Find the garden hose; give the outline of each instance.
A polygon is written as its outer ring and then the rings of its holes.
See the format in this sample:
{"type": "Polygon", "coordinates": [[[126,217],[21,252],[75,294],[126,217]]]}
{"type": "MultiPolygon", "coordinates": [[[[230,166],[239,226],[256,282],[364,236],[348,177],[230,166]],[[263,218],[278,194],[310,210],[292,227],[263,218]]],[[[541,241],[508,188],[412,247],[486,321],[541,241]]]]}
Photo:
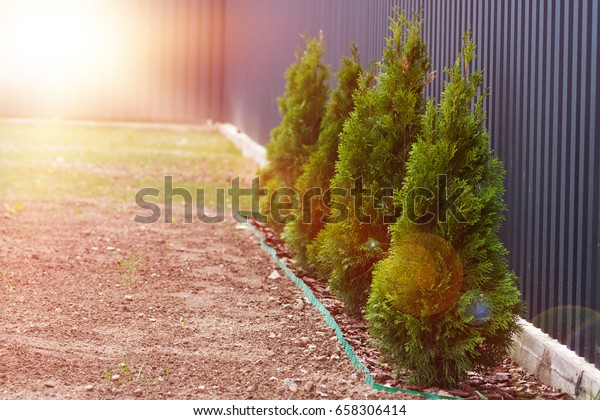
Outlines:
{"type": "Polygon", "coordinates": [[[338,324],[324,305],[315,296],[310,288],[282,261],[278,257],[275,249],[266,244],[262,233],[245,218],[241,215],[235,218],[240,222],[245,224],[248,228],[259,240],[261,249],[268,253],[285,274],[303,293],[306,298],[323,316],[327,325],[335,331],[336,336],[354,367],[360,371],[365,373],[365,381],[372,389],[391,393],[395,393],[399,392],[409,394],[422,396],[426,399],[459,399],[461,398],[451,397],[405,389],[397,388],[384,385],[375,382],[369,370],[356,356],[351,345],[346,340],[338,324]]]}

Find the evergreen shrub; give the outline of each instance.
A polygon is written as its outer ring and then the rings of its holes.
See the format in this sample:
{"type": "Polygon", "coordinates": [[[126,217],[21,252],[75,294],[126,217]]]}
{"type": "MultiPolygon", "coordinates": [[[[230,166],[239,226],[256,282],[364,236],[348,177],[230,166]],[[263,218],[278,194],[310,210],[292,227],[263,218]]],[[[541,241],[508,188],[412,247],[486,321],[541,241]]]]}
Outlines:
{"type": "Polygon", "coordinates": [[[396,199],[403,207],[403,214],[392,228],[392,243],[387,257],[376,265],[366,313],[371,335],[389,361],[399,368],[409,369],[412,382],[424,385],[452,386],[464,378],[467,371],[482,370],[495,366],[506,356],[514,335],[518,330],[517,317],[523,310],[515,274],[508,270],[507,253],[498,236],[505,209],[503,181],[505,174],[502,163],[490,150],[483,105],[487,92],[481,92],[483,71],[469,71],[475,55],[475,46],[467,33],[463,50],[455,62],[446,72],[448,78],[439,104],[430,101],[423,119],[422,134],[410,153],[404,185],[396,199]]]}
{"type": "Polygon", "coordinates": [[[424,111],[424,87],[431,78],[427,77],[430,61],[421,38],[421,21],[418,16],[411,20],[396,10],[394,18],[390,18],[390,35],[386,40],[386,45],[375,85],[371,87],[362,82],[355,94],[355,107],[345,124],[340,139],[336,171],[331,183],[333,189],[347,193],[333,198],[347,209],[347,215],[332,212],[330,220],[306,249],[308,261],[320,277],[328,279],[330,289],[341,298],[347,311],[351,313],[359,313],[366,301],[371,281],[373,265],[384,256],[389,244],[388,224],[393,222],[398,216],[392,210],[390,197],[393,190],[402,188],[406,163],[410,147],[421,131],[421,116],[424,111]],[[378,198],[369,197],[369,192],[378,198]]]}
{"type": "Polygon", "coordinates": [[[336,75],[338,83],[327,105],[324,117],[321,124],[321,131],[314,150],[302,169],[302,174],[296,182],[296,189],[301,199],[298,204],[299,208],[295,213],[297,218],[285,226],[283,236],[287,244],[295,254],[296,259],[307,269],[306,252],[306,247],[324,226],[324,218],[329,212],[329,200],[322,195],[330,188],[330,182],[333,177],[338,156],[339,137],[345,121],[354,107],[353,95],[358,86],[360,78],[364,76],[369,80],[373,78],[368,74],[363,76],[363,69],[360,63],[357,46],[353,43],[350,48],[350,56],[341,58],[339,70],[336,75]],[[311,190],[316,195],[311,198],[311,190]]]}
{"type": "MultiPolygon", "coordinates": [[[[278,106],[282,119],[281,123],[271,131],[271,138],[266,147],[268,163],[261,173],[261,184],[268,189],[269,196],[262,200],[261,213],[266,216],[271,215],[269,202],[276,191],[281,188],[293,189],[305,163],[312,152],[319,136],[321,124],[330,92],[330,69],[321,60],[325,50],[323,36],[321,32],[318,37],[303,37],[307,46],[304,52],[299,46],[296,51],[296,60],[285,72],[286,84],[283,96],[278,99],[278,106]]],[[[282,226],[281,221],[269,217],[269,221],[280,230],[282,226]]]]}

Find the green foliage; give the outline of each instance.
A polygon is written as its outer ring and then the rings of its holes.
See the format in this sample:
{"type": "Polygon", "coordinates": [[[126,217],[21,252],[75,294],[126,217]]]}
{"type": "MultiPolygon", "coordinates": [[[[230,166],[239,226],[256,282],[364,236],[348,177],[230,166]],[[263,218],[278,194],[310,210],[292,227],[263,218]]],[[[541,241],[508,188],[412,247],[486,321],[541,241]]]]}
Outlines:
{"type": "Polygon", "coordinates": [[[390,18],[390,30],[375,86],[369,87],[363,79],[355,94],[355,108],[346,122],[340,138],[339,155],[332,187],[342,189],[349,193],[344,197],[334,198],[348,207],[349,216],[340,223],[327,223],[307,249],[307,256],[310,264],[314,266],[321,277],[329,279],[330,289],[343,300],[347,311],[358,312],[366,301],[371,280],[373,264],[385,255],[389,243],[388,226],[384,223],[383,214],[390,212],[382,199],[375,202],[357,194],[352,198],[350,193],[356,179],[361,177],[364,189],[369,189],[374,194],[382,188],[399,189],[403,183],[406,162],[410,148],[421,131],[421,117],[425,103],[423,92],[430,63],[425,44],[421,40],[421,21],[417,18],[410,20],[402,13],[396,12],[395,18],[390,18]],[[356,219],[359,212],[370,217],[370,221],[356,219]],[[375,205],[384,207],[383,211],[376,211],[375,205]]]}
{"type": "MultiPolygon", "coordinates": [[[[303,167],[314,148],[320,132],[321,121],[325,111],[325,106],[330,93],[329,80],[330,73],[329,67],[321,62],[321,58],[324,53],[324,45],[322,32],[318,38],[304,38],[306,45],[306,49],[303,53],[299,46],[296,52],[296,60],[287,70],[285,76],[287,80],[284,95],[278,99],[278,105],[282,120],[279,126],[272,130],[270,142],[266,145],[268,164],[261,174],[261,181],[269,190],[269,194],[282,187],[293,188],[302,172],[303,167]]],[[[270,214],[269,205],[264,205],[262,211],[266,215],[270,214]]]]}
{"type": "Polygon", "coordinates": [[[425,385],[455,385],[469,370],[483,370],[495,366],[507,353],[514,333],[518,332],[517,317],[523,309],[516,277],[508,268],[505,249],[497,235],[505,212],[503,180],[505,173],[501,161],[493,156],[484,124],[483,100],[488,93],[479,94],[483,78],[482,71],[469,71],[469,65],[475,57],[475,46],[468,33],[464,39],[464,49],[452,67],[445,70],[448,77],[440,103],[429,102],[423,120],[423,133],[411,152],[404,185],[395,200],[403,206],[403,215],[392,228],[392,243],[387,257],[376,265],[367,310],[369,329],[385,356],[399,368],[411,369],[411,381],[425,385]]]}
{"type": "MultiPolygon", "coordinates": [[[[350,46],[351,57],[342,57],[337,75],[338,84],[327,105],[320,132],[315,149],[302,169],[302,174],[296,182],[296,190],[300,197],[310,197],[310,190],[318,191],[320,195],[305,203],[300,199],[299,209],[296,213],[297,219],[287,224],[284,230],[284,238],[287,244],[295,253],[295,258],[307,268],[306,253],[306,247],[324,226],[323,217],[328,214],[329,201],[323,199],[322,194],[329,189],[331,180],[335,172],[335,163],[338,159],[339,136],[342,131],[344,122],[354,107],[353,93],[357,89],[359,80],[363,75],[363,69],[361,65],[356,44],[350,46]]],[[[368,73],[365,77],[373,79],[368,73]]]]}
{"type": "Polygon", "coordinates": [[[125,285],[134,286],[135,282],[135,278],[139,269],[142,265],[145,258],[143,250],[141,254],[137,259],[132,251],[127,258],[122,258],[119,263],[120,267],[122,282],[125,285]]]}
{"type": "Polygon", "coordinates": [[[18,200],[13,206],[10,206],[6,203],[4,203],[4,207],[9,214],[16,214],[23,210],[24,208],[24,204],[22,200],[18,200]]]}

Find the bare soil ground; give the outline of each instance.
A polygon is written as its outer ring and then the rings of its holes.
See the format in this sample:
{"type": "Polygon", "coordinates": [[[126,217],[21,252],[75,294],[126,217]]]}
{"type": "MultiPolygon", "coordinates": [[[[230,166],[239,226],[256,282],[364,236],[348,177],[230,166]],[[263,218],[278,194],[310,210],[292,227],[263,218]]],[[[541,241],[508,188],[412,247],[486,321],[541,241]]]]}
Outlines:
{"type": "Polygon", "coordinates": [[[27,201],[23,213],[3,217],[0,227],[0,258],[3,276],[0,318],[0,399],[104,399],[109,398],[203,399],[372,398],[380,396],[366,385],[343,354],[319,314],[309,305],[294,309],[302,295],[289,280],[267,278],[274,268],[273,261],[258,248],[256,238],[247,230],[237,229],[233,219],[217,225],[175,223],[143,225],[132,222],[138,209],[89,201],[27,201]]]}
{"type": "Polygon", "coordinates": [[[344,355],[319,313],[308,304],[297,305],[303,296],[287,278],[268,279],[275,266],[251,232],[240,228],[232,218],[216,225],[182,223],[181,213],[174,223],[137,224],[133,216],[148,214],[134,203],[135,189],[159,184],[165,174],[191,188],[199,185],[210,189],[226,184],[235,176],[242,176],[242,183],[254,175],[255,167],[222,138],[211,133],[150,131],[128,129],[0,125],[0,399],[325,399],[408,398],[372,391],[344,355]]]}

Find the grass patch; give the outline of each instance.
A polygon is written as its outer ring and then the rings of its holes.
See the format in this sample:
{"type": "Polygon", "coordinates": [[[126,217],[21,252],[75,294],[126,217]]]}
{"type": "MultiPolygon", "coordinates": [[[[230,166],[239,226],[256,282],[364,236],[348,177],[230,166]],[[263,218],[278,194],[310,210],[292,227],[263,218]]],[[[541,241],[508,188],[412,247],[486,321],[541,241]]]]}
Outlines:
{"type": "Polygon", "coordinates": [[[212,207],[216,206],[215,189],[229,186],[231,179],[237,176],[247,179],[256,172],[256,164],[243,157],[239,151],[217,131],[144,129],[113,127],[92,127],[57,124],[36,125],[0,124],[0,196],[7,197],[53,199],[103,197],[133,203],[137,192],[142,188],[149,187],[163,189],[165,175],[173,175],[174,186],[188,188],[195,196],[195,189],[206,188],[206,205],[212,207]]]}

